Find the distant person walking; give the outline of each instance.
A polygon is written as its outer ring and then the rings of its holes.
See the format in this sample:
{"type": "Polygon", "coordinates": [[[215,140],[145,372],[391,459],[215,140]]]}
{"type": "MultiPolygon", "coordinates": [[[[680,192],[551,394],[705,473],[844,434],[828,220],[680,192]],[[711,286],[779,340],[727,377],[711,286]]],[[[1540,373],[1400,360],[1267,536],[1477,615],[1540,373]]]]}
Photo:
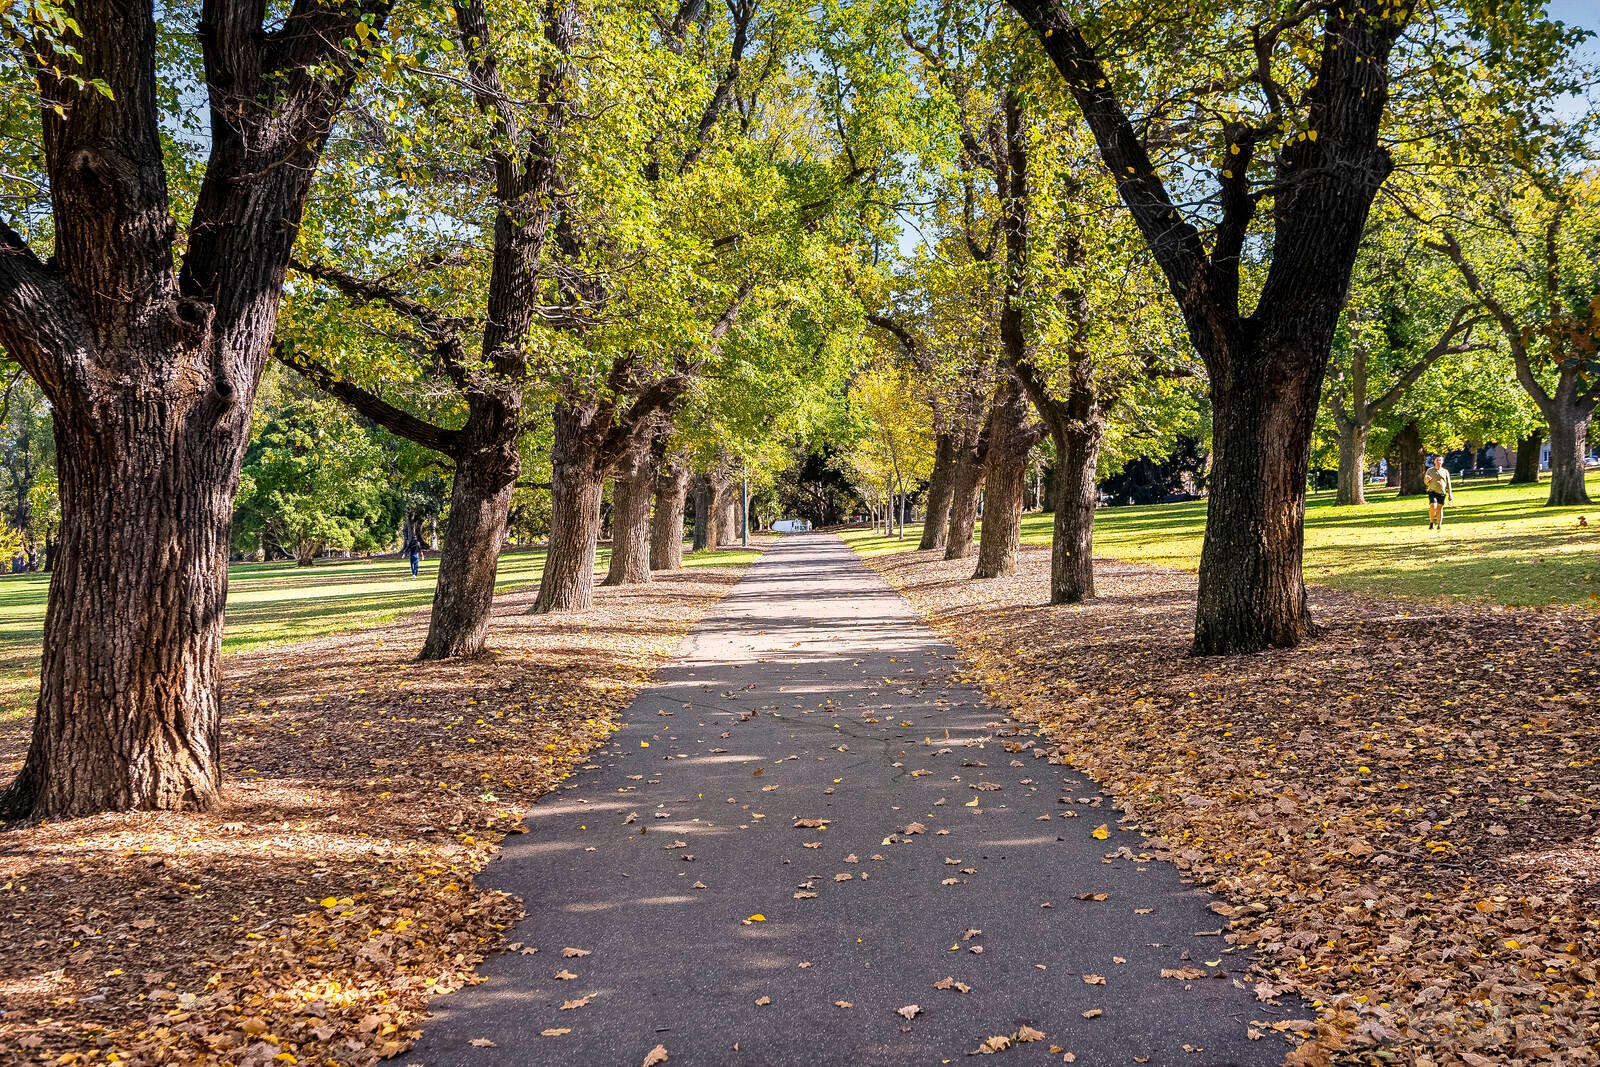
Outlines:
{"type": "Polygon", "coordinates": [[[422,540],[413,532],[406,542],[405,550],[410,564],[411,574],[414,578],[418,576],[423,549],[422,540]]]}
{"type": "Polygon", "coordinates": [[[1425,471],[1424,481],[1429,503],[1429,529],[1442,529],[1444,507],[1447,501],[1453,501],[1453,491],[1449,472],[1443,467],[1443,454],[1436,454],[1432,466],[1425,471]]]}

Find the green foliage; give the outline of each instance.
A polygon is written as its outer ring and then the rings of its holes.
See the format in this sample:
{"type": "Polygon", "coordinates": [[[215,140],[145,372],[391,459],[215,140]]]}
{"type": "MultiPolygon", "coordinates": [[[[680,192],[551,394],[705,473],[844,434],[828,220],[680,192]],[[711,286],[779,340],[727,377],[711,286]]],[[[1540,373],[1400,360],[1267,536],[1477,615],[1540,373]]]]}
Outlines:
{"type": "Polygon", "coordinates": [[[375,435],[330,401],[291,395],[266,418],[247,451],[236,509],[234,540],[236,548],[249,552],[264,544],[282,549],[304,566],[328,549],[374,549],[392,537],[392,522],[387,530],[380,527],[389,486],[386,452],[375,435]]]}

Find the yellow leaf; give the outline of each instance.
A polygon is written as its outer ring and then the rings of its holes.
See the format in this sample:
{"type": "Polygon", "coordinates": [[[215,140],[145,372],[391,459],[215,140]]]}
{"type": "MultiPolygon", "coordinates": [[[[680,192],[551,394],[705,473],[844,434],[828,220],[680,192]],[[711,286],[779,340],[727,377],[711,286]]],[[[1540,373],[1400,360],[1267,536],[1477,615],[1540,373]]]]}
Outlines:
{"type": "Polygon", "coordinates": [[[758,923],[767,921],[766,916],[761,913],[755,913],[748,917],[744,922],[751,923],[758,923]]]}
{"type": "Polygon", "coordinates": [[[1091,836],[1099,840],[1105,840],[1109,838],[1109,829],[1107,824],[1102,824],[1094,830],[1093,829],[1091,836]]]}
{"type": "Polygon", "coordinates": [[[320,902],[321,906],[326,909],[330,909],[334,907],[338,904],[337,898],[329,896],[331,897],[323,898],[320,902]]]}

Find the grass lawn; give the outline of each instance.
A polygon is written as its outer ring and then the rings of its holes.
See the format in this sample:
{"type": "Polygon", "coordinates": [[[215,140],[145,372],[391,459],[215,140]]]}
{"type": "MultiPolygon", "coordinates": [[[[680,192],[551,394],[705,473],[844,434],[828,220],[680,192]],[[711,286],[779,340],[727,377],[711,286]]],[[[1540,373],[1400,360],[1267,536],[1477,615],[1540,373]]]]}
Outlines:
{"type": "MultiPolygon", "coordinates": [[[[432,553],[423,563],[420,577],[412,579],[405,559],[330,561],[304,569],[287,562],[238,564],[231,567],[223,649],[232,651],[303,640],[377,625],[431,604],[439,557],[432,553]]],[[[49,574],[0,575],[0,719],[33,712],[49,574]]],[[[509,549],[500,556],[496,586],[501,592],[539,580],[544,561],[543,550],[509,549]]],[[[685,555],[686,567],[739,563],[756,555],[753,551],[730,550],[685,555]]],[[[600,549],[599,566],[608,563],[608,549],[600,549]]]]}
{"type": "MultiPolygon", "coordinates": [[[[1600,507],[1545,508],[1548,487],[1481,483],[1458,488],[1441,532],[1428,530],[1425,498],[1397,499],[1392,491],[1377,490],[1366,507],[1336,507],[1332,492],[1315,493],[1308,499],[1305,564],[1307,582],[1383,597],[1426,599],[1440,597],[1514,605],[1600,604],[1600,507]],[[1589,518],[1588,527],[1579,526],[1580,516],[1589,518]]],[[[1197,570],[1205,519],[1205,501],[1100,509],[1096,518],[1095,550],[1098,555],[1182,569],[1197,570]]],[[[873,555],[914,549],[921,527],[907,526],[904,542],[865,529],[844,535],[861,553],[873,555]]],[[[1049,545],[1052,516],[1033,514],[1024,518],[1023,539],[1026,544],[1049,545]]],[[[1589,477],[1590,496],[1600,501],[1600,471],[1589,477]]]]}

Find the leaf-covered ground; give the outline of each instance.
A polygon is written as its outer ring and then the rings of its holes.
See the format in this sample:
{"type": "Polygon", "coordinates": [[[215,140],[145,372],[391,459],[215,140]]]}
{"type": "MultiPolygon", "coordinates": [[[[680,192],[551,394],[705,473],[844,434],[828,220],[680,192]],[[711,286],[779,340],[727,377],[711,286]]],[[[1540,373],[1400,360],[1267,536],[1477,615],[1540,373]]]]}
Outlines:
{"type": "MultiPolygon", "coordinates": [[[[417,663],[425,618],[415,617],[374,630],[230,656],[225,663],[225,804],[215,812],[110,815],[0,831],[0,1062],[120,1063],[362,1064],[399,1051],[411,1043],[427,998],[472,981],[472,970],[520,912],[517,900],[475,887],[473,879],[504,834],[518,832],[524,806],[570,772],[612,729],[612,719],[688,629],[737,579],[739,567],[693,568],[632,589],[598,589],[596,609],[580,616],[530,617],[531,588],[499,599],[488,654],[469,662],[417,663]]],[[[28,723],[0,725],[0,769],[9,774],[21,761],[28,723]]]]}
{"type": "Polygon", "coordinates": [[[995,700],[1040,723],[1061,754],[1117,794],[1130,819],[1159,834],[1173,859],[1224,896],[1233,941],[1259,948],[1258,996],[1298,990],[1320,1010],[1319,1033],[1291,1058],[1294,1063],[1587,1064],[1600,1062],[1600,621],[1594,611],[1396,604],[1318,589],[1311,599],[1322,633],[1302,647],[1252,657],[1188,658],[1194,576],[1111,561],[1099,563],[1100,599],[1083,606],[1046,606],[1048,553],[1029,548],[1014,578],[970,582],[971,564],[913,552],[871,560],[963,653],[995,700]]]}

